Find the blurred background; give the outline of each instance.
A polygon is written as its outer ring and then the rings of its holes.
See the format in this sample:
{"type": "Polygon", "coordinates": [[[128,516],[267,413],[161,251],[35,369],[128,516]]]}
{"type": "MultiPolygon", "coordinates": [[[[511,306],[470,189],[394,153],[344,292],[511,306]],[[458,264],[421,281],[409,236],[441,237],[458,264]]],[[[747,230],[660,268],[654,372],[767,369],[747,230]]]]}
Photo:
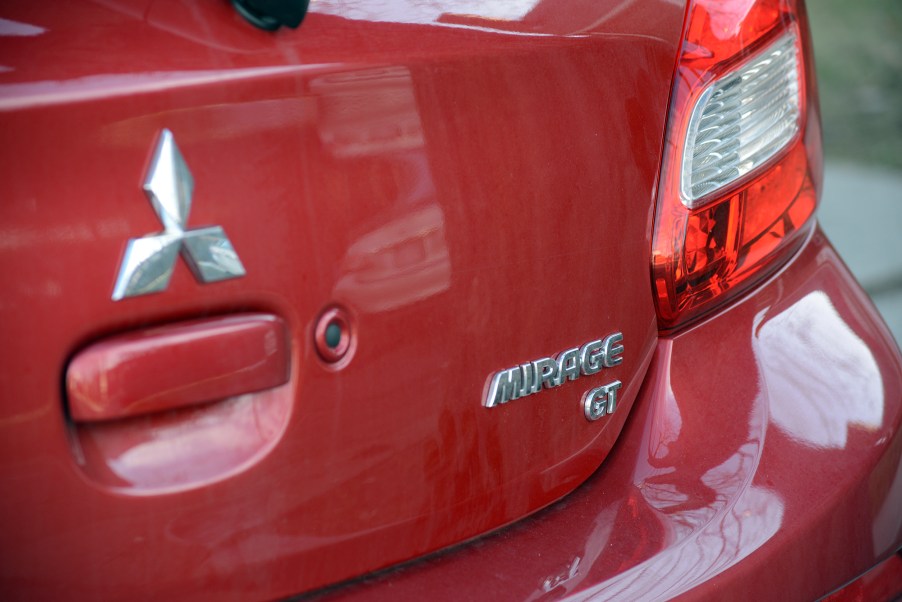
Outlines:
{"type": "Polygon", "coordinates": [[[825,183],[819,217],[822,227],[858,279],[871,296],[898,341],[902,343],[902,0],[809,0],[807,4],[813,33],[825,148],[825,183]]]}

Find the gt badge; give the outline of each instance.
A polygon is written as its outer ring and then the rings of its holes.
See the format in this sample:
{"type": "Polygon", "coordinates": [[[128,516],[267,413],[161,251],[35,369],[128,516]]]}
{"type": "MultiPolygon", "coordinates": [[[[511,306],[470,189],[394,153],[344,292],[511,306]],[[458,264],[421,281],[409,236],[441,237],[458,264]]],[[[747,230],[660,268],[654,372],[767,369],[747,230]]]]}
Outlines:
{"type": "MultiPolygon", "coordinates": [[[[578,348],[574,348],[563,351],[554,358],[548,357],[524,363],[518,366],[497,372],[491,379],[484,402],[484,407],[493,407],[518,398],[538,393],[544,388],[558,387],[568,380],[574,380],[583,375],[592,375],[605,368],[609,368],[619,365],[624,360],[621,356],[624,350],[622,333],[616,332],[602,339],[591,341],[578,348]]],[[[610,412],[615,406],[612,401],[610,412]]]]}
{"type": "Polygon", "coordinates": [[[221,226],[208,226],[190,229],[186,227],[191,205],[194,185],[193,178],[169,130],[165,128],[161,134],[143,188],[164,228],[163,232],[129,240],[114,288],[112,299],[116,301],[129,297],[166,290],[174,269],[177,256],[180,252],[197,280],[206,283],[244,276],[244,267],[221,226]]]}
{"type": "Polygon", "coordinates": [[[621,388],[622,384],[618,379],[612,383],[593,389],[586,393],[583,402],[584,414],[587,420],[594,421],[606,415],[614,412],[616,408],[617,391],[621,388]]]}

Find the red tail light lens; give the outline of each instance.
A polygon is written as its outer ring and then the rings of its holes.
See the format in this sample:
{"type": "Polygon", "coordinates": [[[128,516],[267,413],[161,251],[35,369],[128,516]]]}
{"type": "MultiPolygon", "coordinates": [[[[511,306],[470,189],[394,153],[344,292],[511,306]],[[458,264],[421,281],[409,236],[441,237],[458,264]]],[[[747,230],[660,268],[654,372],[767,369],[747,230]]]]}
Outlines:
{"type": "Polygon", "coordinates": [[[693,0],[688,9],[684,39],[674,80],[657,201],[652,261],[652,274],[661,329],[667,330],[686,324],[770,274],[800,245],[812,226],[821,174],[821,144],[807,22],[801,2],[793,0],[693,0]]]}

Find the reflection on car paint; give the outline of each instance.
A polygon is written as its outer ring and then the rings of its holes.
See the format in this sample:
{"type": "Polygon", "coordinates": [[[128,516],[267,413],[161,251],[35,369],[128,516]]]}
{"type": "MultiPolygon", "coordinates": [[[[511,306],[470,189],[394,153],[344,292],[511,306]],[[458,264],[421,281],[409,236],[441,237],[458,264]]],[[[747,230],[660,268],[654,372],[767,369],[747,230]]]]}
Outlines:
{"type": "Polygon", "coordinates": [[[375,22],[383,21],[388,22],[430,24],[440,22],[448,15],[460,15],[475,16],[492,21],[520,21],[543,0],[433,0],[426,2],[414,0],[406,0],[386,2],[373,2],[357,0],[318,0],[311,5],[311,11],[324,14],[331,14],[345,18],[375,22]]]}
{"type": "Polygon", "coordinates": [[[827,295],[816,290],[767,320],[765,310],[756,315],[754,347],[763,372],[767,377],[762,384],[770,391],[792,391],[796,398],[793,404],[776,404],[770,408],[770,419],[791,436],[810,445],[828,448],[844,448],[847,443],[849,430],[854,427],[876,430],[883,424],[884,407],[883,384],[880,370],[869,347],[843,320],[827,295]],[[812,362],[812,351],[817,353],[812,362]]]}
{"type": "Polygon", "coordinates": [[[877,382],[883,410],[844,412],[838,408],[848,400],[834,394],[820,402],[838,413],[837,423],[858,443],[841,450],[808,440],[795,424],[774,416],[780,406],[795,404],[800,388],[787,385],[786,374],[795,365],[785,357],[766,361],[763,356],[792,337],[786,349],[801,359],[813,349],[832,349],[821,356],[817,377],[859,386],[877,364],[878,372],[898,377],[902,368],[888,351],[895,344],[875,313],[862,311],[868,302],[851,288],[852,278],[821,236],[816,235],[798,259],[768,285],[712,320],[659,343],[656,357],[615,453],[596,474],[562,502],[498,534],[481,539],[477,549],[467,547],[340,591],[342,600],[382,599],[389,588],[394,599],[453,583],[456,599],[479,594],[501,567],[515,567],[519,575],[544,575],[531,584],[504,582],[511,597],[538,601],[562,597],[612,599],[668,599],[688,592],[706,599],[728,590],[743,592],[753,599],[773,585],[760,578],[762,570],[788,584],[785,593],[819,591],[828,583],[842,584],[831,571],[799,570],[794,563],[802,556],[836,548],[837,537],[873,530],[874,549],[842,549],[845,564],[862,572],[896,548],[899,534],[898,507],[902,500],[901,440],[894,427],[902,408],[898,379],[877,382]],[[740,561],[759,554],[768,561],[763,565],[740,561]],[[838,346],[832,348],[819,338],[829,334],[838,346]],[[811,512],[812,503],[824,510],[811,512]]]}
{"type": "Polygon", "coordinates": [[[402,65],[354,70],[313,78],[310,84],[311,92],[316,94],[319,118],[316,123],[317,134],[325,149],[337,161],[352,161],[368,158],[378,160],[396,175],[394,200],[377,214],[366,216],[365,222],[371,229],[359,234],[348,247],[340,263],[342,275],[335,288],[335,297],[353,299],[357,307],[364,312],[391,311],[447,291],[451,284],[452,265],[445,235],[445,219],[441,206],[437,203],[435,186],[429,165],[423,130],[410,71],[402,65]]]}
{"type": "Polygon", "coordinates": [[[83,424],[78,427],[71,441],[73,452],[87,476],[100,485],[131,495],[171,493],[199,487],[230,477],[256,464],[273,449],[286,429],[291,413],[291,384],[271,390],[238,396],[201,407],[132,418],[126,421],[83,424]]]}

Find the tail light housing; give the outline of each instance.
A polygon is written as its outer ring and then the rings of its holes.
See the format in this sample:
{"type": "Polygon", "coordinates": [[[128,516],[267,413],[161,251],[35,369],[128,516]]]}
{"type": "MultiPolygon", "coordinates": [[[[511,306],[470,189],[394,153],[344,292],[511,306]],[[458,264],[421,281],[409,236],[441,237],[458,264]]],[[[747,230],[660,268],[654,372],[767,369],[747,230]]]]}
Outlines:
{"type": "Polygon", "coordinates": [[[652,277],[661,330],[667,331],[687,324],[771,274],[798,248],[812,229],[822,170],[820,129],[807,20],[801,0],[690,0],[671,96],[662,167],[658,186],[652,258],[652,277]]]}

